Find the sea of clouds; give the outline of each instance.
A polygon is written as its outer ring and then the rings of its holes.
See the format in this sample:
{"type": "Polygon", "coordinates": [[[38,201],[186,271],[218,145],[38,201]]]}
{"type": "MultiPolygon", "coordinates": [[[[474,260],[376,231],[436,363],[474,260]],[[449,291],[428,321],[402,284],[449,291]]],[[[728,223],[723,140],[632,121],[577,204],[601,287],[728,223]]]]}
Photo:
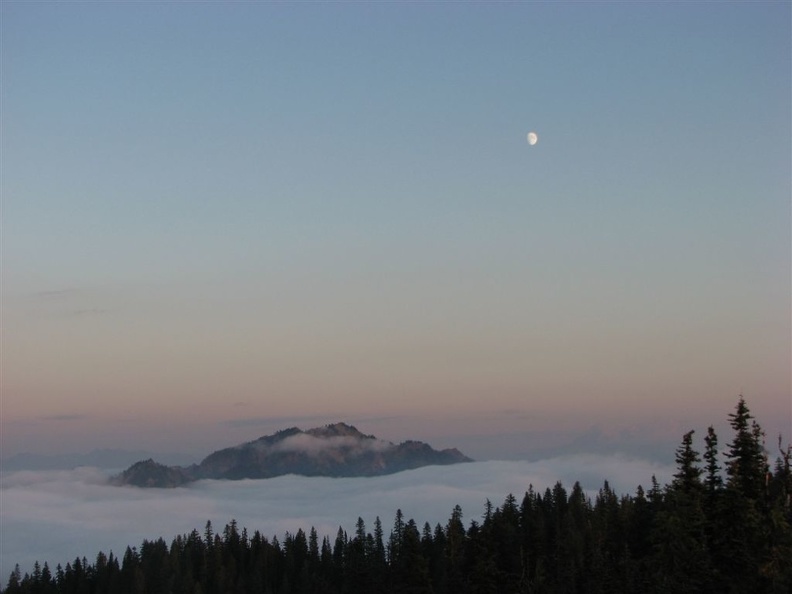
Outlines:
{"type": "Polygon", "coordinates": [[[627,457],[593,455],[563,456],[536,462],[488,461],[445,466],[432,466],[380,477],[366,478],[338,478],[286,476],[269,479],[232,481],[205,480],[177,489],[146,489],[110,486],[106,482],[111,472],[90,467],[67,470],[4,472],[0,477],[0,582],[4,586],[16,563],[24,571],[31,571],[34,561],[48,562],[51,568],[84,556],[93,563],[99,550],[122,556],[127,546],[139,546],[144,539],[164,538],[169,544],[173,537],[197,529],[202,532],[208,519],[218,532],[233,518],[251,534],[256,529],[269,538],[315,527],[319,534],[334,537],[340,525],[351,534],[360,516],[370,532],[378,515],[388,536],[397,508],[421,526],[426,522],[445,525],[455,504],[461,505],[466,525],[472,520],[480,521],[487,498],[498,507],[510,492],[520,501],[530,484],[540,493],[560,480],[568,490],[577,480],[593,497],[606,479],[618,494],[633,494],[638,484],[648,487],[654,474],[662,485],[671,479],[673,467],[627,457]]]}

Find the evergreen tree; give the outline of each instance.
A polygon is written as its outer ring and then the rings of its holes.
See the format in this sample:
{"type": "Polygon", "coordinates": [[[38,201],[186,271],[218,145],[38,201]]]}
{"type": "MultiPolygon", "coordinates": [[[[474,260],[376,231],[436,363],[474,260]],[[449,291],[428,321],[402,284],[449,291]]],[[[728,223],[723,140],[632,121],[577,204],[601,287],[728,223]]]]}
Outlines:
{"type": "Polygon", "coordinates": [[[734,436],[727,452],[726,472],[727,476],[725,487],[719,491],[709,515],[708,533],[710,537],[709,547],[714,568],[712,581],[713,587],[727,592],[760,591],[764,589],[759,582],[759,566],[767,553],[763,536],[763,518],[765,483],[767,465],[763,445],[761,429],[752,417],[743,397],[741,395],[734,411],[729,417],[734,436]]]}
{"type": "Polygon", "coordinates": [[[705,463],[705,471],[706,473],[705,484],[707,492],[711,501],[714,494],[722,488],[723,484],[720,472],[721,468],[719,464],[718,439],[713,427],[709,425],[707,435],[705,439],[706,450],[703,456],[705,463]]]}
{"type": "Polygon", "coordinates": [[[359,517],[356,524],[355,536],[348,542],[345,554],[345,564],[346,570],[344,591],[357,592],[372,591],[374,584],[369,564],[371,556],[371,551],[368,546],[368,537],[363,519],[359,517]]]}
{"type": "Polygon", "coordinates": [[[483,593],[494,593],[498,591],[499,577],[496,556],[496,546],[493,523],[494,514],[493,507],[488,498],[485,503],[485,511],[482,524],[477,531],[472,528],[468,532],[469,559],[473,562],[470,571],[469,580],[471,591],[483,593]]]}
{"type": "Polygon", "coordinates": [[[22,591],[21,586],[22,576],[19,564],[15,564],[14,570],[10,573],[5,592],[7,594],[16,594],[22,591]]]}
{"type": "Polygon", "coordinates": [[[701,460],[698,452],[693,449],[692,444],[692,437],[695,432],[692,430],[684,434],[681,446],[677,449],[676,454],[677,471],[674,475],[671,487],[673,491],[681,492],[685,494],[691,494],[695,492],[700,492],[702,487],[700,477],[703,471],[698,465],[701,460]]]}
{"type": "Polygon", "coordinates": [[[393,528],[390,535],[388,549],[388,559],[390,564],[394,564],[398,560],[403,542],[405,524],[403,514],[401,509],[397,509],[393,528]]]}
{"type": "Polygon", "coordinates": [[[427,561],[422,554],[421,539],[415,520],[410,519],[404,526],[399,554],[394,562],[393,571],[394,594],[432,594],[431,581],[427,561]]]}
{"type": "Polygon", "coordinates": [[[465,575],[466,555],[466,533],[465,528],[462,522],[463,514],[460,506],[456,505],[453,509],[451,517],[446,525],[445,534],[445,540],[447,544],[446,552],[448,584],[448,592],[462,593],[467,591],[465,575]]]}
{"type": "Polygon", "coordinates": [[[692,430],[683,436],[682,444],[676,451],[677,471],[671,484],[667,489],[664,508],[658,515],[654,534],[656,553],[655,563],[656,575],[656,584],[661,592],[704,592],[708,590],[710,577],[712,573],[710,559],[707,548],[706,523],[703,507],[703,486],[700,480],[702,471],[698,464],[700,456],[692,447],[692,430]]]}
{"type": "Polygon", "coordinates": [[[758,501],[764,491],[768,468],[766,456],[764,451],[763,432],[750,413],[743,397],[740,396],[735,412],[729,415],[731,425],[735,433],[734,439],[727,454],[728,460],[726,470],[728,477],[727,486],[738,491],[746,498],[753,501],[758,501]]]}
{"type": "Polygon", "coordinates": [[[445,594],[449,592],[448,587],[448,561],[446,555],[447,544],[445,532],[442,526],[437,523],[431,536],[431,547],[425,545],[426,555],[428,560],[430,576],[433,590],[435,594],[445,594]]]}

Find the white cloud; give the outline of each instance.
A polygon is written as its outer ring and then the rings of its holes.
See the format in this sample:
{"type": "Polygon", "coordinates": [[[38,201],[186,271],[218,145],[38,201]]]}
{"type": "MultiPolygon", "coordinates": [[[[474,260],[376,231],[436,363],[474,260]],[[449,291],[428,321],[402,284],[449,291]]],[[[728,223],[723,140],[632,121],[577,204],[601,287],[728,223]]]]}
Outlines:
{"type": "Polygon", "coordinates": [[[663,483],[669,480],[674,469],[645,461],[613,456],[584,455],[557,458],[534,462],[493,461],[444,466],[432,466],[381,477],[343,478],[284,476],[266,480],[200,481],[188,487],[173,489],[142,489],[104,485],[106,474],[94,468],[80,468],[73,471],[14,472],[0,476],[0,581],[4,586],[15,563],[19,563],[23,571],[30,571],[34,560],[47,561],[52,568],[85,555],[92,563],[98,550],[122,555],[127,545],[139,546],[143,539],[162,537],[169,542],[175,535],[202,529],[209,519],[218,531],[233,518],[251,533],[256,529],[269,538],[313,526],[322,534],[334,536],[339,524],[351,533],[359,515],[372,531],[375,517],[380,516],[387,536],[397,507],[421,526],[424,522],[445,524],[455,504],[461,504],[466,520],[480,519],[486,498],[498,506],[510,492],[520,500],[530,484],[540,491],[560,480],[569,490],[576,479],[593,494],[606,478],[618,493],[633,493],[637,484],[649,485],[652,473],[663,483]]]}
{"type": "Polygon", "coordinates": [[[352,436],[334,436],[319,438],[306,433],[300,433],[285,438],[272,446],[270,451],[301,452],[314,456],[328,449],[346,449],[357,450],[361,453],[365,451],[383,451],[395,447],[391,443],[383,440],[375,439],[360,440],[352,436]]]}

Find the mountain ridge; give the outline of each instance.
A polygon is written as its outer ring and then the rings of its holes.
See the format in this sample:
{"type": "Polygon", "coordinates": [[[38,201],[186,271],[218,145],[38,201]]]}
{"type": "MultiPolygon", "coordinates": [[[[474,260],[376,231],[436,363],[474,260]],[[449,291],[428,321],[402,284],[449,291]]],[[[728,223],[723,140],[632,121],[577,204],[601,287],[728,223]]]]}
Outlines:
{"type": "Polygon", "coordinates": [[[360,432],[355,426],[339,422],[304,430],[292,427],[233,446],[212,452],[199,463],[186,466],[168,466],[149,459],[139,461],[111,479],[111,484],[136,486],[147,488],[173,488],[203,479],[217,479],[234,480],[270,478],[287,474],[311,476],[348,477],[377,476],[430,465],[446,465],[473,461],[455,448],[436,450],[424,442],[408,440],[397,445],[360,432]]]}

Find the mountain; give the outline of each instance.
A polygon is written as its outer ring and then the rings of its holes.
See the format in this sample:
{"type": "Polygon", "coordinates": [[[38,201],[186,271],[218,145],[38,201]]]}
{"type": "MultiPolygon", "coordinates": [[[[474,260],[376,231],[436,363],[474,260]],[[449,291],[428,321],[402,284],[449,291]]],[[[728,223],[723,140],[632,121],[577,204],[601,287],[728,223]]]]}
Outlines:
{"type": "Polygon", "coordinates": [[[341,422],[305,431],[294,427],[239,445],[215,451],[198,464],[187,466],[167,466],[150,459],[138,462],[110,480],[113,484],[146,487],[176,487],[199,479],[226,479],[231,480],[268,478],[288,474],[311,476],[350,477],[383,475],[430,465],[444,465],[473,461],[455,449],[435,450],[424,442],[408,440],[397,445],[360,432],[353,426],[341,422]]]}

